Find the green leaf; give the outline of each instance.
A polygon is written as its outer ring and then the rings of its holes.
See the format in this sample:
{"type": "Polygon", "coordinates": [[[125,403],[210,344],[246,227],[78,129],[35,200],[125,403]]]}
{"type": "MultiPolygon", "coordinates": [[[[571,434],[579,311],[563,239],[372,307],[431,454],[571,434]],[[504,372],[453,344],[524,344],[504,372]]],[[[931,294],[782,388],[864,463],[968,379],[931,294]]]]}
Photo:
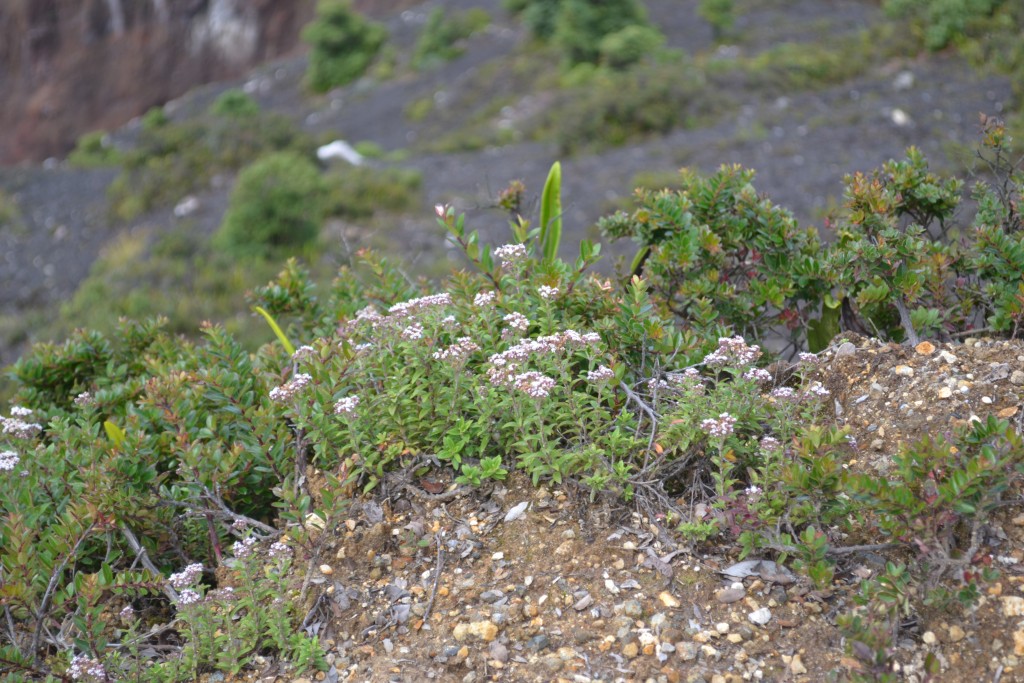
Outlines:
{"type": "Polygon", "coordinates": [[[254,310],[263,316],[289,355],[295,354],[295,347],[287,338],[284,333],[270,314],[266,310],[259,306],[255,306],[254,310]]]}
{"type": "Polygon", "coordinates": [[[544,262],[551,262],[556,258],[561,236],[562,227],[561,188],[561,173],[560,162],[556,161],[551,167],[542,194],[540,212],[540,241],[544,262]]]}
{"type": "Polygon", "coordinates": [[[121,447],[125,440],[125,434],[123,430],[114,423],[108,420],[103,423],[105,432],[112,443],[117,447],[121,447]]]}
{"type": "Polygon", "coordinates": [[[820,319],[812,320],[808,323],[807,337],[809,350],[813,353],[817,353],[825,349],[833,338],[840,333],[841,329],[840,321],[841,311],[839,307],[828,306],[827,302],[823,305],[820,319]]]}

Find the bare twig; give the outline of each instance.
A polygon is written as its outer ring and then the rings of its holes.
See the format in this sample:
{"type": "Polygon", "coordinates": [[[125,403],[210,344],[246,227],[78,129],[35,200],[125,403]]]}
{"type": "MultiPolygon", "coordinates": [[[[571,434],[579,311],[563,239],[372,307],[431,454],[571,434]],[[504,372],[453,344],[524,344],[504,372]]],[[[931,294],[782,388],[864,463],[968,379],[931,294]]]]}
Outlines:
{"type": "Polygon", "coordinates": [[[49,606],[53,594],[67,564],[71,557],[76,556],[80,546],[90,534],[97,523],[92,522],[80,535],[73,547],[66,554],[58,566],[53,570],[48,584],[35,616],[36,624],[31,646],[31,650],[34,661],[38,662],[39,656],[39,642],[49,606]]]}
{"type": "Polygon", "coordinates": [[[437,557],[435,567],[435,576],[430,598],[427,605],[422,618],[424,623],[426,623],[432,611],[439,586],[440,578],[443,567],[443,549],[441,535],[439,534],[435,536],[437,548],[437,557]]]}
{"type": "MultiPolygon", "coordinates": [[[[122,524],[119,529],[126,541],[136,554],[138,559],[146,569],[156,576],[162,576],[161,572],[151,561],[146,550],[141,544],[131,528],[126,524],[122,524]]],[[[173,602],[177,602],[179,597],[175,589],[168,583],[164,583],[163,590],[164,594],[173,602]]]]}

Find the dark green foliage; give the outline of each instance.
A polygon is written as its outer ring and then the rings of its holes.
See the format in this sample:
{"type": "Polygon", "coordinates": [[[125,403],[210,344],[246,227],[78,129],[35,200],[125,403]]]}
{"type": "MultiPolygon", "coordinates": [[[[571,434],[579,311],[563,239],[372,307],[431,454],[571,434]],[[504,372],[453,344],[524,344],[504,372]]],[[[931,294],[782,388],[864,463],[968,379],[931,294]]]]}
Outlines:
{"type": "Polygon", "coordinates": [[[664,37],[658,30],[652,27],[636,24],[632,24],[603,37],[599,44],[600,64],[613,69],[624,69],[639,62],[646,56],[653,53],[663,45],[664,37]]]}
{"type": "Polygon", "coordinates": [[[748,338],[761,338],[773,327],[787,328],[797,344],[810,319],[818,315],[817,303],[824,292],[817,235],[813,230],[800,229],[790,213],[757,195],[752,183],[754,173],[735,166],[723,168],[706,180],[687,170],[682,173],[680,190],[640,191],[637,200],[638,208],[630,215],[621,212],[598,223],[603,233],[611,237],[630,237],[640,245],[640,256],[634,267],[638,271],[642,268],[663,306],[678,318],[683,328],[702,338],[730,330],[748,338]]]}
{"type": "Polygon", "coordinates": [[[316,92],[323,92],[346,84],[361,76],[368,68],[387,39],[387,32],[383,26],[367,20],[353,10],[349,0],[320,0],[317,6],[317,18],[303,30],[302,39],[311,46],[307,76],[309,87],[316,92]]]}
{"type": "Polygon", "coordinates": [[[932,50],[938,50],[963,37],[973,23],[989,17],[1005,0],[885,0],[884,7],[891,16],[911,17],[922,26],[925,46],[932,50]]]}
{"type": "Polygon", "coordinates": [[[243,91],[238,89],[229,89],[220,95],[210,107],[210,112],[214,115],[232,119],[242,120],[254,118],[260,114],[259,105],[247,94],[243,91]]]}
{"type": "Polygon", "coordinates": [[[504,0],[504,5],[509,11],[520,15],[523,22],[534,37],[543,40],[548,40],[554,33],[556,16],[557,18],[560,0],[504,0]]]}
{"type": "Polygon", "coordinates": [[[463,12],[449,12],[440,6],[431,12],[414,49],[411,65],[418,69],[428,68],[435,64],[456,58],[464,52],[463,41],[483,29],[490,23],[490,18],[486,11],[476,8],[463,12]]]}
{"type": "Polygon", "coordinates": [[[638,0],[563,0],[560,5],[555,24],[552,40],[563,55],[566,62],[569,66],[586,62],[597,63],[601,57],[600,46],[605,38],[630,26],[647,26],[646,12],[638,0]]]}
{"type": "Polygon", "coordinates": [[[230,205],[215,240],[217,246],[239,256],[267,256],[274,252],[297,250],[316,241],[325,213],[325,184],[316,165],[303,156],[288,151],[265,156],[242,170],[232,193],[230,205]]]}

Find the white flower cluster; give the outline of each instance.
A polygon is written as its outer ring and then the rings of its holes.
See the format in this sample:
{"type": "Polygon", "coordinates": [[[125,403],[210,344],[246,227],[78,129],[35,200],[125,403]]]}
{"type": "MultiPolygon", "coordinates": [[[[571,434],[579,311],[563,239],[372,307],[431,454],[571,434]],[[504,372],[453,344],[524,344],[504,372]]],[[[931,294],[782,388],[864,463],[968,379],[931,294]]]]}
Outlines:
{"type": "Polygon", "coordinates": [[[292,355],[292,360],[297,362],[315,356],[315,350],[312,346],[306,345],[301,345],[292,355]]]}
{"type": "Polygon", "coordinates": [[[84,654],[74,656],[67,671],[73,680],[79,680],[88,677],[93,679],[102,680],[106,679],[106,673],[104,667],[99,661],[84,654]]]}
{"type": "Polygon", "coordinates": [[[789,387],[778,387],[773,389],[770,395],[771,397],[776,398],[789,399],[794,397],[796,392],[793,388],[789,387]]]}
{"type": "Polygon", "coordinates": [[[705,357],[703,362],[709,366],[724,366],[729,365],[737,367],[743,367],[749,365],[758,359],[763,354],[757,345],[747,345],[742,336],[718,338],[719,346],[715,351],[705,357]]]}
{"type": "Polygon", "coordinates": [[[460,363],[474,352],[481,348],[469,337],[461,337],[455,343],[444,349],[433,353],[433,358],[437,360],[451,361],[453,363],[460,363]]]}
{"type": "Polygon", "coordinates": [[[251,555],[257,540],[254,536],[249,536],[241,541],[236,541],[232,546],[232,552],[237,559],[243,559],[251,555]]]}
{"type": "Polygon", "coordinates": [[[178,604],[183,606],[193,604],[200,600],[200,596],[198,592],[192,589],[184,589],[179,594],[178,604]]]}
{"type": "Polygon", "coordinates": [[[760,449],[764,452],[768,453],[776,451],[781,448],[781,443],[777,438],[770,436],[763,436],[759,443],[760,449]]]}
{"type": "Polygon", "coordinates": [[[547,397],[556,384],[555,380],[537,371],[530,371],[516,375],[513,381],[516,388],[521,391],[534,398],[543,398],[547,397]]]}
{"type": "Polygon", "coordinates": [[[451,296],[448,292],[439,294],[429,295],[408,300],[394,305],[389,308],[389,313],[395,317],[405,317],[426,309],[446,306],[452,304],[451,296]]]}
{"type": "Polygon", "coordinates": [[[272,389],[269,394],[270,399],[275,402],[281,403],[289,401],[311,382],[312,378],[309,374],[299,373],[294,376],[289,382],[279,387],[272,389]]]}
{"type": "Polygon", "coordinates": [[[353,414],[360,401],[359,396],[348,396],[340,399],[335,403],[334,411],[335,415],[353,414]]]}
{"type": "Polygon", "coordinates": [[[559,292],[558,288],[542,285],[538,289],[538,293],[541,298],[545,300],[549,300],[553,299],[557,296],[559,292]]]}
{"type": "Polygon", "coordinates": [[[723,413],[717,418],[711,418],[703,420],[700,428],[710,436],[715,437],[724,437],[733,433],[735,424],[737,420],[728,413],[723,413]]]}
{"type": "Polygon", "coordinates": [[[508,324],[509,328],[520,331],[527,331],[530,322],[526,316],[518,312],[513,312],[504,316],[503,320],[508,324]]]}
{"type": "Polygon", "coordinates": [[[409,340],[417,340],[423,338],[424,333],[424,329],[422,325],[415,322],[404,328],[401,333],[402,338],[409,340]]]}
{"type": "Polygon", "coordinates": [[[493,291],[481,291],[474,296],[473,305],[479,307],[490,306],[494,301],[496,297],[496,293],[493,291]]]}
{"type": "Polygon", "coordinates": [[[812,353],[804,352],[798,353],[798,358],[800,362],[808,364],[816,364],[821,360],[816,354],[812,353]]]}
{"type": "Polygon", "coordinates": [[[172,574],[168,580],[172,587],[180,590],[188,587],[194,584],[201,576],[203,572],[203,565],[199,563],[193,563],[188,565],[180,572],[172,574]]]}
{"type": "Polygon", "coordinates": [[[80,407],[84,407],[88,406],[92,404],[94,399],[90,392],[84,391],[79,394],[75,397],[73,402],[80,407]]]}
{"type": "Polygon", "coordinates": [[[587,378],[588,382],[595,383],[599,383],[607,381],[614,377],[614,371],[608,367],[601,364],[598,368],[588,371],[587,378]]]}
{"type": "Polygon", "coordinates": [[[15,451],[0,451],[0,471],[12,471],[20,461],[20,456],[15,451]]]}
{"type": "Polygon", "coordinates": [[[819,397],[826,397],[830,395],[829,390],[823,386],[819,381],[815,381],[806,390],[808,394],[812,394],[819,397]]]}
{"type": "Polygon", "coordinates": [[[523,259],[527,256],[527,251],[525,245],[521,244],[507,244],[495,249],[494,254],[501,262],[503,266],[513,265],[523,259]]]}
{"type": "Polygon", "coordinates": [[[703,379],[696,368],[687,368],[682,372],[671,372],[666,374],[666,380],[672,386],[685,391],[692,391],[698,394],[702,394],[704,390],[703,379]]]}
{"type": "Polygon", "coordinates": [[[355,320],[368,322],[372,328],[376,326],[384,320],[384,319],[372,304],[357,311],[355,320]]]}
{"type": "Polygon", "coordinates": [[[279,541],[275,541],[269,548],[268,553],[270,557],[290,557],[292,553],[291,548],[286,543],[279,541]]]}
{"type": "Polygon", "coordinates": [[[135,614],[135,610],[131,605],[127,605],[119,611],[119,616],[121,620],[126,622],[130,621],[134,618],[135,614]]]}
{"type": "Polygon", "coordinates": [[[763,368],[751,368],[742,375],[746,379],[757,382],[766,382],[772,379],[771,373],[763,368]]]}
{"type": "Polygon", "coordinates": [[[20,418],[32,416],[33,412],[32,410],[18,406],[12,406],[10,410],[12,417],[9,418],[0,416],[0,424],[2,424],[2,433],[21,439],[29,439],[41,432],[42,428],[41,424],[28,422],[20,418]]]}

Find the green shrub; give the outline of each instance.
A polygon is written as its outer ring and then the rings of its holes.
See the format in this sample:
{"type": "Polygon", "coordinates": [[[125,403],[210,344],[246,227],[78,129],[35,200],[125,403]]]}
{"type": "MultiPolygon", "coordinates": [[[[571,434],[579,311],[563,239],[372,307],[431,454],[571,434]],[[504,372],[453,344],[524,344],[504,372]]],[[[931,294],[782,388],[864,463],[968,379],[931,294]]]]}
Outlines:
{"type": "Polygon", "coordinates": [[[922,25],[925,46],[932,50],[938,50],[963,37],[972,23],[989,17],[999,5],[1003,4],[1002,0],[943,0],[939,2],[931,0],[885,0],[884,7],[889,15],[899,17],[912,17],[922,25]]]}
{"type": "Polygon", "coordinates": [[[327,214],[349,218],[362,218],[370,216],[379,211],[391,211],[400,213],[421,205],[422,174],[418,170],[394,168],[378,169],[362,166],[339,168],[328,173],[325,179],[326,187],[325,205],[327,214]]]}
{"type": "Polygon", "coordinates": [[[715,41],[719,41],[726,37],[733,28],[735,21],[735,0],[700,0],[696,11],[700,17],[709,23],[712,28],[715,41]]]}
{"type": "Polygon", "coordinates": [[[534,37],[543,40],[550,39],[555,30],[555,23],[560,3],[559,0],[504,0],[503,4],[507,10],[520,16],[524,24],[534,37]]]}
{"type": "Polygon", "coordinates": [[[485,29],[490,22],[490,18],[486,11],[476,8],[463,12],[448,13],[443,7],[437,7],[431,12],[414,48],[412,62],[414,68],[423,69],[437,63],[451,60],[462,54],[464,50],[462,42],[474,34],[485,29]]]}
{"type": "Polygon", "coordinates": [[[302,39],[310,45],[309,64],[306,81],[314,92],[322,92],[344,85],[361,76],[371,64],[387,38],[387,33],[383,26],[365,19],[354,11],[349,0],[319,0],[316,19],[303,30],[302,39]]]}
{"type": "Polygon", "coordinates": [[[20,208],[14,198],[6,192],[0,189],[0,228],[8,228],[18,226],[21,224],[22,217],[20,208]]]}
{"type": "Polygon", "coordinates": [[[284,116],[276,114],[262,115],[248,114],[243,126],[236,117],[242,110],[252,112],[236,95],[230,95],[225,101],[216,103],[205,116],[178,123],[169,122],[160,109],[153,109],[145,116],[150,121],[144,124],[136,148],[122,155],[122,171],[108,189],[112,215],[119,219],[130,220],[156,207],[176,202],[189,193],[199,189],[217,173],[237,169],[266,152],[290,149],[302,153],[312,153],[312,140],[284,116]]]}
{"type": "MultiPolygon", "coordinates": [[[[551,41],[560,50],[568,66],[586,62],[597,63],[601,56],[600,47],[604,39],[630,26],[647,27],[646,13],[642,5],[636,0],[564,0],[560,4],[551,41]]],[[[649,32],[643,38],[645,42],[651,41],[656,32],[654,28],[648,28],[649,32]]]]}
{"type": "Polygon", "coordinates": [[[229,89],[222,93],[212,104],[209,111],[213,115],[231,119],[250,119],[260,115],[260,107],[248,94],[239,89],[229,89]]]}
{"type": "Polygon", "coordinates": [[[707,115],[723,108],[723,96],[705,87],[702,75],[684,60],[667,60],[663,62],[643,62],[621,72],[581,65],[569,72],[568,77],[578,79],[577,83],[560,91],[534,135],[555,140],[563,152],[570,153],[598,145],[602,147],[622,145],[629,140],[654,134],[665,134],[677,128],[693,127],[707,115]]]}
{"type": "Polygon", "coordinates": [[[603,233],[614,238],[630,237],[641,246],[633,267],[635,273],[645,272],[666,311],[675,315],[684,329],[700,337],[729,332],[760,340],[774,327],[789,330],[791,342],[800,348],[811,317],[819,314],[820,301],[825,291],[821,270],[819,242],[815,230],[800,229],[790,213],[758,196],[752,184],[753,173],[734,166],[724,167],[706,180],[689,171],[681,172],[681,190],[638,191],[637,209],[630,215],[621,212],[598,222],[603,233]]]}
{"type": "Polygon", "coordinates": [[[599,44],[600,63],[612,69],[623,69],[635,64],[662,46],[664,42],[664,36],[657,30],[651,27],[634,24],[604,36],[599,44]]]}
{"type": "Polygon", "coordinates": [[[316,165],[306,158],[291,152],[281,152],[265,156],[242,170],[238,177],[223,223],[214,239],[215,245],[234,255],[264,257],[280,250],[286,251],[300,249],[316,241],[324,216],[325,184],[316,165]]]}
{"type": "Polygon", "coordinates": [[[103,131],[94,131],[81,136],[76,143],[76,147],[68,156],[68,162],[73,166],[81,168],[92,168],[118,165],[121,160],[121,153],[112,145],[108,134],[103,131]]]}

